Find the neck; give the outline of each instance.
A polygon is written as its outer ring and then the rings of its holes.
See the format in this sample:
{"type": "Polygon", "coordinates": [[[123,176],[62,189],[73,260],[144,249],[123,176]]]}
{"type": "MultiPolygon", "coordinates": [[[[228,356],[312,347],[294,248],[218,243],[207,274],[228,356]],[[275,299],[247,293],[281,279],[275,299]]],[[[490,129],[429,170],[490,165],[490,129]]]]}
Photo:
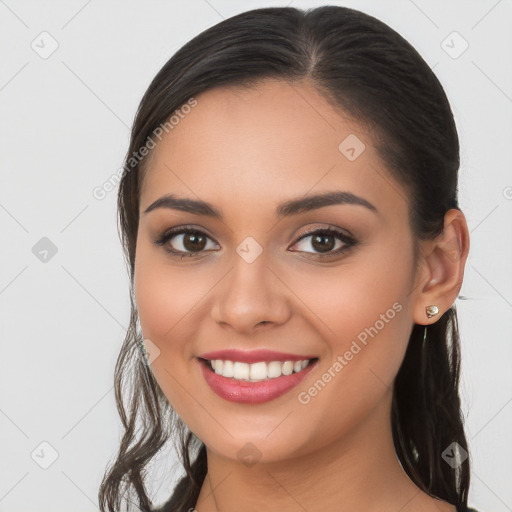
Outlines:
{"type": "Polygon", "coordinates": [[[270,463],[257,463],[249,468],[239,461],[226,458],[207,450],[208,470],[195,507],[196,512],[231,512],[243,510],[264,510],[270,512],[344,510],[364,510],[368,512],[431,510],[438,512],[442,510],[455,511],[453,507],[443,507],[446,503],[432,498],[419,489],[408,477],[397,458],[393,444],[390,415],[392,395],[391,390],[376,408],[351,431],[343,437],[326,444],[320,449],[302,456],[270,463]]]}

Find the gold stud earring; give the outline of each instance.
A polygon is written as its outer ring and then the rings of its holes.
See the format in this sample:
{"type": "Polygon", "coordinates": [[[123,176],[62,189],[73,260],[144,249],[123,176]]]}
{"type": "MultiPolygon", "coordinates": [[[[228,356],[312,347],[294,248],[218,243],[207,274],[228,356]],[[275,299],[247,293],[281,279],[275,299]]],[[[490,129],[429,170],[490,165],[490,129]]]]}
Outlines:
{"type": "Polygon", "coordinates": [[[428,318],[431,318],[439,313],[439,310],[437,306],[435,305],[431,305],[427,307],[426,308],[426,314],[428,318]]]}

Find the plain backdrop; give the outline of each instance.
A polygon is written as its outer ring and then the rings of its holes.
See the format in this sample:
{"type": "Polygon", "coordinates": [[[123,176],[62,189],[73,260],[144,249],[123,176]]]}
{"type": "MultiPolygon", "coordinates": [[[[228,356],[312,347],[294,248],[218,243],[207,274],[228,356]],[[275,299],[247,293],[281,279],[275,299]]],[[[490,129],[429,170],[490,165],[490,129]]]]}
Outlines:
{"type": "MultiPolygon", "coordinates": [[[[198,0],[184,2],[71,0],[48,2],[0,0],[0,135],[1,157],[0,215],[1,242],[0,289],[1,354],[0,363],[0,512],[97,511],[97,491],[106,465],[117,449],[121,430],[113,394],[113,368],[129,321],[128,279],[116,226],[116,188],[99,201],[92,193],[120,168],[128,146],[130,126],[142,95],[158,70],[180,46],[203,30],[241,11],[267,6],[316,7],[327,2],[299,1],[285,2],[198,0]]],[[[363,10],[389,24],[415,46],[443,83],[455,115],[461,143],[460,202],[471,231],[471,248],[461,293],[457,300],[463,353],[463,379],[461,387],[472,465],[470,504],[483,512],[512,511],[512,343],[512,233],[511,226],[512,196],[512,2],[503,0],[453,1],[436,0],[362,1],[329,2],[363,10]]],[[[172,449],[155,462],[153,492],[157,503],[168,497],[181,471],[172,449]]]]}

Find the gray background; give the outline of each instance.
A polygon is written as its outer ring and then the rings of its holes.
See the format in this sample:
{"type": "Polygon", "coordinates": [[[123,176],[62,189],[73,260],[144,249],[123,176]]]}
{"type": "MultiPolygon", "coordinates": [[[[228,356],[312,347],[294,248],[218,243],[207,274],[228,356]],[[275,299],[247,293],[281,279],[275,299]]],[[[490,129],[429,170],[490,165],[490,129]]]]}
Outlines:
{"type": "MultiPolygon", "coordinates": [[[[0,289],[1,355],[0,388],[0,511],[97,511],[97,491],[105,466],[118,447],[120,428],[113,394],[113,369],[129,319],[128,280],[116,227],[116,188],[101,201],[92,193],[120,168],[128,144],[130,126],[140,99],[155,74],[179,47],[203,30],[238,12],[264,6],[314,7],[328,2],[302,1],[282,2],[202,0],[184,2],[142,1],[28,1],[0,0],[0,123],[1,165],[0,208],[1,246],[0,289]]],[[[510,225],[512,202],[511,146],[512,126],[512,1],[375,1],[329,2],[366,11],[392,26],[417,48],[442,82],[453,107],[461,141],[460,202],[470,228],[472,243],[458,307],[463,353],[462,395],[472,456],[472,484],[469,502],[484,512],[512,511],[512,443],[511,327],[512,319],[512,232],[510,225]]],[[[155,461],[153,491],[160,502],[169,495],[179,472],[172,449],[155,461]]]]}

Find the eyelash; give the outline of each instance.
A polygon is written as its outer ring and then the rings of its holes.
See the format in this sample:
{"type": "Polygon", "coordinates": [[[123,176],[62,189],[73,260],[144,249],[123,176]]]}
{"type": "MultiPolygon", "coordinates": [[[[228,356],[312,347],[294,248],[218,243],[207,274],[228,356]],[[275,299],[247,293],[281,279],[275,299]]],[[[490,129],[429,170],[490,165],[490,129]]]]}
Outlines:
{"type": "MultiPolygon", "coordinates": [[[[340,255],[351,249],[358,243],[356,239],[335,228],[330,227],[326,228],[319,228],[308,231],[300,236],[293,245],[295,245],[304,239],[314,235],[323,234],[333,235],[344,243],[344,247],[334,252],[324,254],[320,253],[311,253],[307,252],[307,254],[312,254],[322,259],[329,258],[340,255]]],[[[179,251],[173,249],[166,245],[174,237],[181,234],[195,234],[204,236],[212,240],[207,234],[200,230],[191,226],[180,226],[182,227],[173,228],[164,232],[158,239],[154,240],[154,243],[159,246],[163,246],[164,250],[174,257],[192,257],[194,258],[199,257],[202,251],[196,253],[179,251]]]]}

